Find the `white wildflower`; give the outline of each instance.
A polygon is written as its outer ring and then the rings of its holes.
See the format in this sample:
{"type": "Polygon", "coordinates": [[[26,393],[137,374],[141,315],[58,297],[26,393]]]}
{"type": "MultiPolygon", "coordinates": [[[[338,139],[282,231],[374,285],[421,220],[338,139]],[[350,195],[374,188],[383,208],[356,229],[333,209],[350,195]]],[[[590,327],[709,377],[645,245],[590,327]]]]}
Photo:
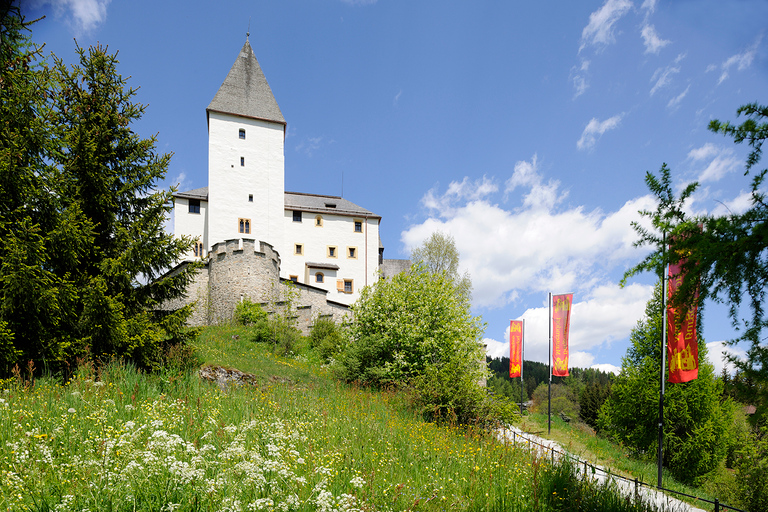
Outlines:
{"type": "Polygon", "coordinates": [[[356,488],[361,488],[366,484],[365,480],[362,477],[358,476],[353,478],[350,482],[351,485],[356,488]]]}

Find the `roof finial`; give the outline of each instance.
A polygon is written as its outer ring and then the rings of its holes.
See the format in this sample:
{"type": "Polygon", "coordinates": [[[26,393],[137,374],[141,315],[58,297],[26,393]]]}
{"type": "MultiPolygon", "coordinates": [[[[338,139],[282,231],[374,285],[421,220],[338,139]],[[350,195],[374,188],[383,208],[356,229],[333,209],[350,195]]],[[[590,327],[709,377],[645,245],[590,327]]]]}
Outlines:
{"type": "Polygon", "coordinates": [[[247,43],[249,41],[250,29],[250,25],[251,19],[249,15],[249,19],[248,30],[246,34],[246,39],[247,43]]]}

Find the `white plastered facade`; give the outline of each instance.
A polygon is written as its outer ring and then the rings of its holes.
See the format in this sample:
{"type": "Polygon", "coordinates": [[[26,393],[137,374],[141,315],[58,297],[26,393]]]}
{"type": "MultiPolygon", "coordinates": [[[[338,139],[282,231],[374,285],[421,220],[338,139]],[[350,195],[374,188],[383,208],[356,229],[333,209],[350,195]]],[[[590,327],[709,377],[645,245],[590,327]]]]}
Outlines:
{"type": "Polygon", "coordinates": [[[280,260],[280,277],[327,291],[327,300],[349,305],[358,298],[363,287],[374,283],[379,277],[380,247],[379,229],[380,217],[340,197],[284,192],[284,145],[286,124],[247,41],[224,83],[207,109],[209,138],[208,187],[174,194],[174,228],[176,235],[188,235],[203,242],[204,250],[201,254],[188,253],[186,259],[205,258],[216,243],[233,240],[252,239],[268,243],[277,250],[280,260]],[[189,200],[200,202],[200,213],[189,211],[189,200]],[[299,212],[301,222],[293,220],[295,212],[299,212]],[[254,92],[248,87],[260,89],[254,92]]]}

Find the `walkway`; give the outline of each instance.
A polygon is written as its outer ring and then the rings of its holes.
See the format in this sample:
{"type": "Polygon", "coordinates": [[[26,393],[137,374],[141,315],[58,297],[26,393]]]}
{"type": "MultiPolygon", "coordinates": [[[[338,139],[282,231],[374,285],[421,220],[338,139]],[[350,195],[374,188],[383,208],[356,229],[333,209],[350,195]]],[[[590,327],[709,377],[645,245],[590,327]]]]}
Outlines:
{"type": "MultiPolygon", "coordinates": [[[[585,462],[591,467],[595,467],[595,473],[586,475],[600,483],[610,479],[619,492],[626,496],[632,496],[636,493],[643,501],[655,504],[660,510],[671,512],[707,512],[678,499],[669,496],[655,488],[640,485],[636,487],[635,482],[615,475],[611,475],[606,469],[583,460],[571,454],[566,454],[574,461],[578,461],[577,467],[583,468],[580,473],[583,477],[586,467],[585,462]]],[[[519,444],[528,445],[532,451],[536,451],[541,456],[548,456],[558,460],[562,454],[567,453],[559,444],[551,440],[526,433],[515,427],[508,427],[507,429],[499,431],[498,435],[500,439],[519,444]]]]}

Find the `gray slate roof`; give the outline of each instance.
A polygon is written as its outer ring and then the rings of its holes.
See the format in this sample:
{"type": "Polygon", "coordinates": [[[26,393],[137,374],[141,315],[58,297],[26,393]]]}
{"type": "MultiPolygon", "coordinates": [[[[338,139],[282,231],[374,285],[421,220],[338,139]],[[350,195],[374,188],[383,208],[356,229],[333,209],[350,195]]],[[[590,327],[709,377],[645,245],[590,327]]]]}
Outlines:
{"type": "Polygon", "coordinates": [[[206,111],[213,111],[287,124],[283,116],[249,42],[246,41],[230,71],[208,107],[206,111]]]}
{"type": "Polygon", "coordinates": [[[382,218],[372,212],[338,196],[332,196],[290,192],[285,192],[285,209],[290,210],[297,210],[310,212],[374,218],[382,218]]]}
{"type": "MultiPolygon", "coordinates": [[[[288,210],[297,210],[318,213],[322,213],[373,218],[382,218],[372,212],[338,196],[334,196],[289,192],[284,192],[284,208],[288,210]]],[[[202,187],[192,190],[174,193],[174,197],[208,200],[208,187],[202,187]]]]}
{"type": "Polygon", "coordinates": [[[208,186],[199,188],[183,192],[178,192],[174,194],[173,193],[174,197],[178,197],[192,199],[208,200],[208,186]]]}

